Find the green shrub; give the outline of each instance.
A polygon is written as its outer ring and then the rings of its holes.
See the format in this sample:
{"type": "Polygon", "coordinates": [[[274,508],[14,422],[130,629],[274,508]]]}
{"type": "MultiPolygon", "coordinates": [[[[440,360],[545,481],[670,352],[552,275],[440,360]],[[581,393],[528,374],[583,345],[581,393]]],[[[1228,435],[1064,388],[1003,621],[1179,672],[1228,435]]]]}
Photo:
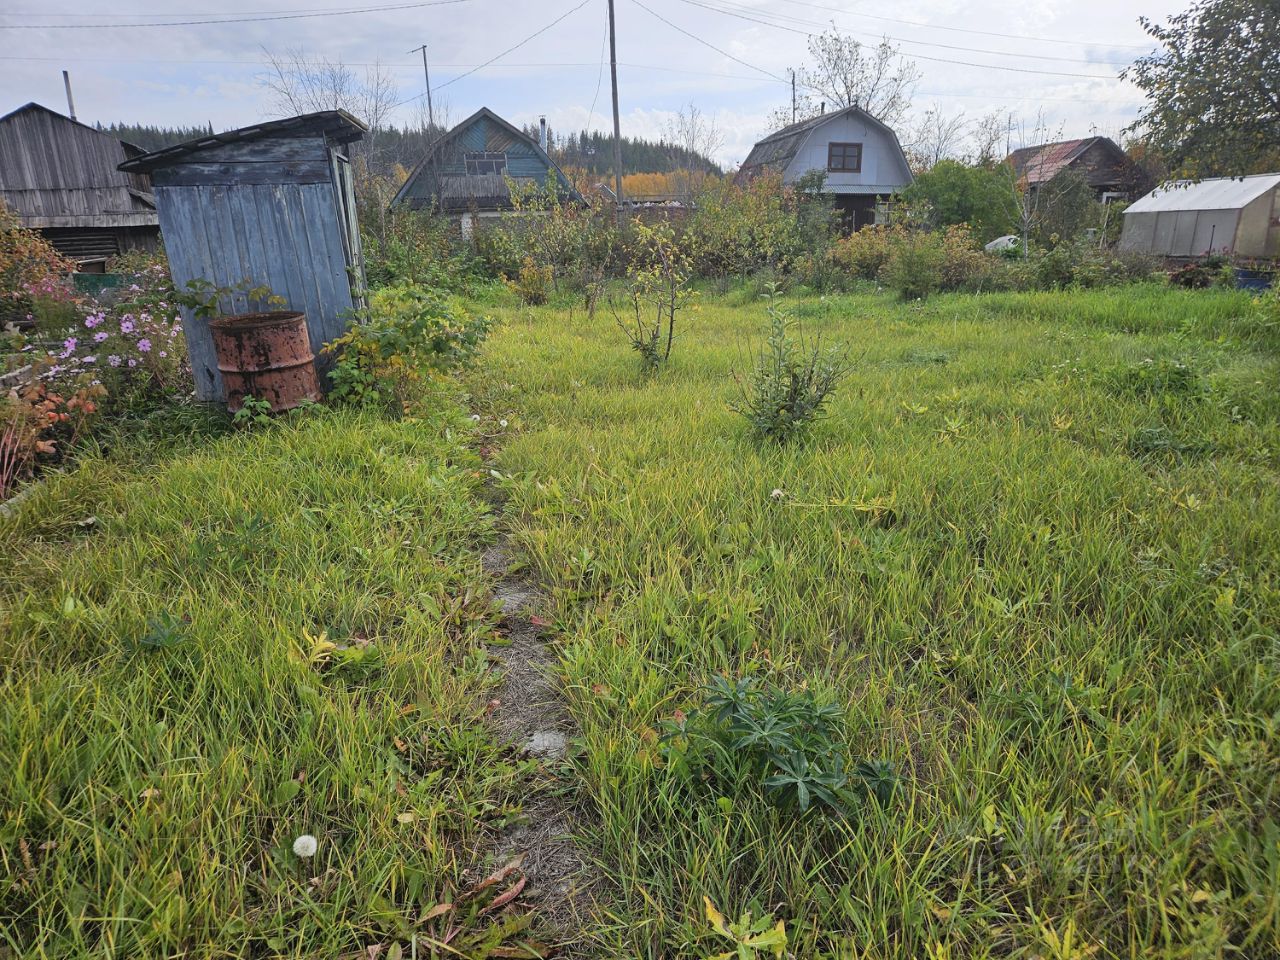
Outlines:
{"type": "Polygon", "coordinates": [[[502,279],[505,285],[516,294],[522,303],[531,306],[543,305],[548,302],[553,284],[553,268],[549,265],[537,265],[532,257],[526,256],[513,278],[503,275],[502,279]]]}
{"type": "Polygon", "coordinates": [[[883,804],[890,800],[897,780],[888,762],[850,760],[844,747],[843,717],[835,705],[820,703],[811,691],[789,692],[748,678],[735,681],[718,676],[704,691],[702,704],[688,715],[665,721],[661,744],[669,770],[692,785],[711,781],[721,794],[761,788],[779,807],[805,812],[818,808],[845,815],[855,803],[870,795],[883,804]]]}
{"type": "Polygon", "coordinates": [[[769,294],[769,335],[757,358],[750,380],[741,385],[741,394],[731,405],[732,409],[746,418],[759,437],[778,443],[786,443],[801,434],[820,416],[831,395],[848,373],[849,365],[846,353],[824,349],[816,338],[810,347],[791,335],[794,318],[777,303],[777,288],[769,294]]]}
{"type": "Polygon", "coordinates": [[[368,306],[345,334],[326,345],[324,351],[338,357],[329,375],[332,386],[331,396],[336,402],[404,409],[431,378],[470,363],[492,325],[488,317],[472,317],[438,290],[407,284],[375,291],[368,306]]]}
{"type": "Polygon", "coordinates": [[[895,243],[906,236],[906,228],[902,226],[887,226],[877,225],[861,229],[838,241],[833,245],[832,256],[835,263],[855,277],[865,280],[878,280],[889,259],[895,243]]]}
{"type": "Polygon", "coordinates": [[[937,238],[929,234],[917,232],[908,235],[892,243],[888,259],[881,271],[881,278],[886,285],[897,292],[902,300],[917,300],[926,298],[941,289],[945,262],[945,251],[937,238]]]}
{"type": "Polygon", "coordinates": [[[634,226],[634,261],[628,272],[630,312],[626,319],[614,308],[615,321],[640,357],[645,370],[654,371],[669,359],[674,342],[677,316],[690,306],[697,293],[689,286],[694,269],[687,238],[678,238],[669,223],[662,220],[651,227],[637,220],[634,226]]]}

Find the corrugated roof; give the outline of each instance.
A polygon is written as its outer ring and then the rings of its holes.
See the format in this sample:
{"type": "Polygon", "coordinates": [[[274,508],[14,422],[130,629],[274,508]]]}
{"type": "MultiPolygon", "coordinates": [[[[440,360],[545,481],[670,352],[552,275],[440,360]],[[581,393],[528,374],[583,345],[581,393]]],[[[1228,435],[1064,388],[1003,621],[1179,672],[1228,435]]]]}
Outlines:
{"type": "Polygon", "coordinates": [[[1022,148],[1011,153],[1008,158],[1019,178],[1026,177],[1029,183],[1046,183],[1088,148],[1098,137],[1063,141],[1022,148]]]}
{"type": "Polygon", "coordinates": [[[1239,178],[1223,178],[1199,181],[1172,181],[1162,185],[1129,206],[1125,213],[1142,213],[1199,210],[1226,210],[1243,208],[1269,191],[1280,187],[1280,172],[1239,178]]]}

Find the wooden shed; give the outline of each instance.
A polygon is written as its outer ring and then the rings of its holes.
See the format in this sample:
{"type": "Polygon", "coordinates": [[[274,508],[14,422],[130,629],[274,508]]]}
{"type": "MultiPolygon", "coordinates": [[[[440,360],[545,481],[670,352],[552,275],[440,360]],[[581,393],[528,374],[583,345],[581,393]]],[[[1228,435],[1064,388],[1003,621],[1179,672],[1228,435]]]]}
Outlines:
{"type": "Polygon", "coordinates": [[[145,174],[120,172],[117,168],[121,162],[144,154],[141,149],[36,103],[30,103],[0,118],[0,201],[19,217],[22,226],[39,232],[64,255],[81,263],[81,269],[101,269],[107,258],[132,249],[156,249],[159,239],[158,219],[149,179],[145,174]]]}
{"type": "MultiPolygon", "coordinates": [[[[345,331],[363,288],[363,267],[348,144],[360,140],[369,128],[354,117],[339,109],[274,121],[193,140],[121,163],[121,171],[150,174],[174,282],[180,289],[191,280],[204,279],[221,288],[265,285],[286,302],[283,307],[306,314],[312,349],[322,370],[325,365],[320,349],[345,331]]],[[[184,310],[184,326],[199,400],[218,401],[225,395],[208,324],[184,310]]],[[[219,308],[225,312],[242,312],[247,304],[223,301],[219,308]]]]}

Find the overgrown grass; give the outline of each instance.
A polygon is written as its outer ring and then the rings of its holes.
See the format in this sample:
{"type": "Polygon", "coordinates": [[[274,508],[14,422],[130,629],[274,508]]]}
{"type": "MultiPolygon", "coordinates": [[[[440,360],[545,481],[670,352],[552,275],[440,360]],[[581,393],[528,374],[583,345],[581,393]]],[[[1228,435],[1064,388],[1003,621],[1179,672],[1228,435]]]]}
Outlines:
{"type": "Polygon", "coordinates": [[[481,643],[494,621],[475,550],[492,526],[489,507],[477,494],[477,463],[456,414],[394,424],[372,417],[315,412],[252,435],[209,440],[203,448],[145,445],[141,462],[87,458],[74,473],[47,479],[0,529],[0,767],[0,954],[19,958],[340,956],[434,932],[419,915],[463,886],[462,871],[483,868],[482,832],[516,808],[526,770],[498,747],[483,723],[484,692],[492,682],[481,643]],[[319,838],[315,859],[299,860],[291,846],[302,833],[319,838]]]}
{"type": "Polygon", "coordinates": [[[579,767],[600,819],[590,837],[613,884],[593,936],[600,957],[702,957],[714,952],[702,896],[733,917],[746,909],[787,919],[795,957],[1271,957],[1280,953],[1278,565],[1280,521],[1277,333],[1241,295],[1134,287],[1099,292],[938,298],[906,307],[872,295],[793,303],[808,331],[867,351],[808,442],[782,450],[755,445],[730,410],[732,369],[743,370],[764,324],[763,306],[711,301],[688,323],[662,376],[643,379],[610,323],[551,309],[510,308],[473,386],[482,406],[520,431],[500,453],[517,538],[554,593],[562,625],[566,698],[584,733],[579,767]],[[662,765],[655,735],[662,721],[698,702],[700,686],[718,674],[751,675],[843,705],[852,754],[890,758],[903,778],[895,801],[849,818],[776,812],[761,788],[724,796],[694,790],[662,765]],[[1177,437],[1179,456],[1150,456],[1141,438],[1146,430],[1177,437]]]}
{"type": "MultiPolygon", "coordinates": [[[[509,524],[553,597],[566,699],[583,732],[573,756],[589,808],[585,838],[606,879],[595,924],[566,936],[597,957],[704,958],[726,949],[705,920],[704,896],[726,914],[784,919],[795,958],[1267,958],[1280,955],[1280,664],[1277,657],[1280,445],[1277,334],[1243,296],[1137,287],[1098,292],[938,298],[904,307],[883,294],[791,301],[805,333],[854,344],[858,363],[822,421],[796,445],[758,445],[728,406],[764,327],[764,305],[739,294],[705,298],[660,374],[643,376],[607,313],[490,303],[503,322],[470,379],[476,407],[507,435],[498,453],[509,524]],[[665,765],[659,732],[701,705],[714,676],[752,677],[813,710],[838,705],[837,743],[811,753],[890,761],[897,786],[881,801],[783,809],[743,763],[703,779],[665,765]]],[[[402,422],[318,410],[244,436],[188,410],[127,428],[100,455],[42,483],[0,531],[0,948],[15,957],[339,957],[394,943],[429,956],[442,919],[422,919],[485,869],[491,830],[517,814],[532,771],[499,747],[482,716],[493,678],[483,649],[495,619],[476,552],[494,527],[467,421],[443,402],[440,414],[402,422]],[[295,837],[318,837],[314,860],[292,854],[295,837]]],[[[465,934],[437,956],[483,956],[465,934]]]]}

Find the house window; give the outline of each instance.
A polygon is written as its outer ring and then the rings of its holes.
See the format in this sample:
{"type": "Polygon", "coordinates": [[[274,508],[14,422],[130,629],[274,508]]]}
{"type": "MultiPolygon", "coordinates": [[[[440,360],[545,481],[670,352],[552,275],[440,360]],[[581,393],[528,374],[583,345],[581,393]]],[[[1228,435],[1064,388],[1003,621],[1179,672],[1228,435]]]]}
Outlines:
{"type": "Polygon", "coordinates": [[[861,172],[863,144],[859,143],[849,143],[831,142],[828,147],[828,170],[832,172],[846,172],[857,173],[861,172]]]}
{"type": "Polygon", "coordinates": [[[464,154],[464,162],[467,175],[500,174],[505,173],[507,165],[507,156],[505,152],[486,152],[469,152],[464,154]]]}

